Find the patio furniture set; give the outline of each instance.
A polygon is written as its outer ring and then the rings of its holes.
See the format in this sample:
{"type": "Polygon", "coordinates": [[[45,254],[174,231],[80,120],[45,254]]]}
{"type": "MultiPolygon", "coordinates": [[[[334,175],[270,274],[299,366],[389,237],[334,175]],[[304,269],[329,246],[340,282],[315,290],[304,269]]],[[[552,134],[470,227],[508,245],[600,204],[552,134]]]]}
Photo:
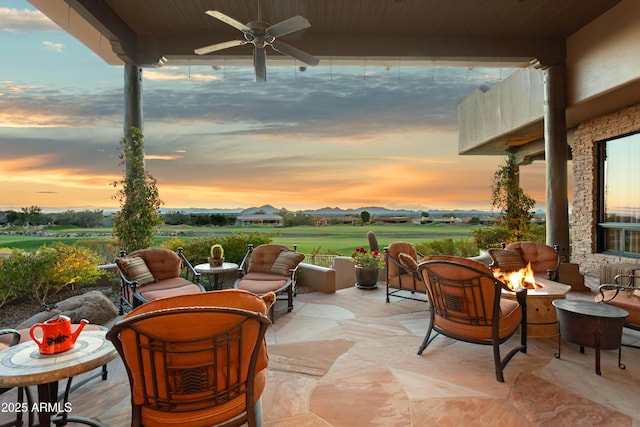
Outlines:
{"type": "Polygon", "coordinates": [[[458,257],[432,256],[423,257],[407,242],[393,242],[385,251],[387,258],[387,303],[390,295],[406,298],[416,299],[416,294],[425,294],[431,316],[427,332],[418,354],[422,353],[439,333],[458,340],[493,346],[496,377],[497,381],[504,381],[503,368],[518,351],[526,353],[527,335],[533,332],[533,336],[558,336],[558,351],[555,357],[560,357],[560,339],[579,344],[582,353],[585,346],[594,348],[596,353],[596,373],[600,375],[600,349],[619,349],[618,366],[624,369],[621,359],[622,327],[640,330],[640,275],[629,274],[616,276],[613,284],[603,283],[594,302],[564,301],[568,291],[575,288],[582,290],[584,284],[577,281],[574,267],[564,269],[556,248],[533,242],[516,242],[488,251],[490,259],[486,262],[458,257]],[[495,279],[494,271],[511,272],[526,268],[528,264],[533,271],[536,283],[543,289],[535,290],[506,288],[502,280],[495,279]],[[500,346],[519,329],[522,342],[501,359],[500,346]],[[569,285],[561,284],[563,272],[567,273],[569,285]]]}
{"type": "MultiPolygon", "coordinates": [[[[266,244],[256,246],[250,245],[240,264],[224,262],[221,267],[213,267],[207,264],[200,264],[194,267],[183,254],[181,247],[175,252],[167,249],[152,248],[135,251],[127,255],[123,251],[115,262],[119,268],[121,282],[120,314],[124,314],[125,309],[132,309],[150,301],[171,296],[197,294],[208,291],[201,283],[201,275],[205,274],[215,276],[209,282],[210,290],[220,290],[219,276],[234,270],[239,274],[233,288],[247,290],[260,296],[273,291],[277,296],[284,295],[287,301],[287,312],[293,310],[293,298],[295,291],[295,273],[298,266],[304,258],[304,254],[297,253],[295,246],[292,251],[284,245],[266,244]]],[[[268,316],[274,321],[275,315],[273,307],[268,316]]]]}
{"type": "MultiPolygon", "coordinates": [[[[19,402],[33,402],[26,386],[40,383],[40,400],[52,400],[59,380],[103,365],[101,376],[106,379],[106,362],[119,354],[125,364],[131,388],[132,425],[175,425],[177,421],[191,425],[261,425],[261,396],[266,382],[267,352],[264,336],[267,328],[275,319],[274,306],[278,295],[285,299],[288,312],[293,309],[296,271],[305,256],[283,246],[268,244],[249,248],[237,270],[239,275],[232,289],[206,291],[199,281],[205,267],[194,268],[179,250],[147,249],[121,256],[117,261],[122,280],[121,311],[131,310],[108,331],[98,330],[116,349],[92,359],[83,370],[59,370],[54,374],[40,362],[46,357],[27,347],[35,345],[6,330],[7,351],[0,351],[0,358],[12,360],[14,365],[33,363],[44,371],[39,378],[26,376],[19,380],[0,365],[0,392],[11,387],[19,387],[19,402]],[[15,354],[28,354],[26,361],[18,362],[15,354]]],[[[497,269],[516,269],[521,263],[530,264],[543,283],[558,280],[560,260],[545,247],[535,247],[528,242],[489,251],[490,261],[449,256],[421,256],[408,242],[394,242],[386,249],[386,301],[392,296],[425,301],[430,314],[425,337],[417,352],[420,356],[438,335],[472,343],[492,346],[496,380],[504,383],[504,369],[517,352],[526,353],[531,314],[529,305],[534,293],[525,287],[511,289],[493,273],[497,269]],[[517,333],[520,341],[503,355],[500,348],[517,333]]],[[[620,359],[620,337],[623,325],[637,329],[637,311],[630,315],[623,309],[615,307],[617,297],[639,291],[633,284],[639,276],[616,276],[616,284],[602,284],[600,296],[592,303],[565,301],[562,292],[554,296],[552,312],[559,342],[556,357],[560,357],[560,338],[579,345],[582,353],[585,346],[596,348],[596,372],[600,374],[600,349],[619,349],[618,365],[624,369],[620,359]]],[[[54,417],[59,426],[72,419],[64,409],[40,412],[40,425],[48,425],[54,417]]],[[[66,362],[73,364],[87,353],[97,353],[84,345],[67,351],[66,362]]],[[[99,422],[78,418],[79,422],[100,426],[99,422]]],[[[20,415],[12,425],[22,425],[20,415]]],[[[30,412],[29,425],[34,421],[30,412]]]]}

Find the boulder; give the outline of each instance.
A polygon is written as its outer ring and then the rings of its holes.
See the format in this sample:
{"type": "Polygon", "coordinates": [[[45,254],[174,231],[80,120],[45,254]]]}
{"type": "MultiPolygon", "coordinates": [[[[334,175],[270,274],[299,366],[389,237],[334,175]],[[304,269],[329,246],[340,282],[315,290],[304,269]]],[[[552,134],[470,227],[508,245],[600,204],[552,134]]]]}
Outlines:
{"type": "Polygon", "coordinates": [[[91,291],[80,295],[77,295],[57,303],[49,310],[38,313],[18,325],[17,329],[22,329],[29,328],[35,324],[40,323],[55,318],[61,314],[70,317],[72,323],[79,323],[82,319],[86,319],[92,324],[105,325],[118,315],[118,309],[101,291],[91,291]]]}

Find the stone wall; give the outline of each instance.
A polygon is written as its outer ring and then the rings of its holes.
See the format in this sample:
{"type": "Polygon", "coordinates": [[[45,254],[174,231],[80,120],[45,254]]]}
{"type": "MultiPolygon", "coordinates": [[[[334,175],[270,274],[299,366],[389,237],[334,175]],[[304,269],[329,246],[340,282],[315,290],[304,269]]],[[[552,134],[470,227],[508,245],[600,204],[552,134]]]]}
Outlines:
{"type": "Polygon", "coordinates": [[[600,264],[613,263],[640,264],[640,260],[597,253],[596,233],[598,198],[597,190],[598,142],[631,133],[640,131],[640,104],[580,124],[574,135],[572,147],[573,151],[574,197],[572,213],[572,262],[578,263],[583,274],[590,277],[598,277],[600,264]]]}

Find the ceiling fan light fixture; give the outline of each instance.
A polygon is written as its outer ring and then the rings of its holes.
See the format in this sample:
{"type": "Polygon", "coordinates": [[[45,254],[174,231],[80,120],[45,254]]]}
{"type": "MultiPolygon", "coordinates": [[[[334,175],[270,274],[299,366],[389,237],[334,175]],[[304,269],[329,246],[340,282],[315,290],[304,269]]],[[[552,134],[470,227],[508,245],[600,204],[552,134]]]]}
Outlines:
{"type": "Polygon", "coordinates": [[[318,59],[305,52],[276,39],[276,38],[311,27],[307,19],[299,15],[292,17],[273,25],[261,20],[261,11],[259,6],[258,13],[258,20],[244,24],[216,10],[207,10],[206,14],[241,31],[245,40],[234,40],[215,44],[195,49],[194,53],[202,55],[250,43],[254,45],[254,65],[256,82],[266,82],[266,69],[265,46],[271,46],[275,51],[292,58],[309,66],[314,66],[320,63],[318,59]]]}

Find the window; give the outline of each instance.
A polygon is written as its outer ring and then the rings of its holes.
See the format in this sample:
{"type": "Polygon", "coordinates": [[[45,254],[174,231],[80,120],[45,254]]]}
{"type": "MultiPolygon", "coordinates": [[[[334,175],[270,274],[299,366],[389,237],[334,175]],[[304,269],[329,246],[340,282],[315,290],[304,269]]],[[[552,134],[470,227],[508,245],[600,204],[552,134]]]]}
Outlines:
{"type": "Polygon", "coordinates": [[[598,245],[599,251],[629,256],[640,257],[640,133],[601,142],[599,148],[600,152],[599,183],[599,202],[598,245]]]}

